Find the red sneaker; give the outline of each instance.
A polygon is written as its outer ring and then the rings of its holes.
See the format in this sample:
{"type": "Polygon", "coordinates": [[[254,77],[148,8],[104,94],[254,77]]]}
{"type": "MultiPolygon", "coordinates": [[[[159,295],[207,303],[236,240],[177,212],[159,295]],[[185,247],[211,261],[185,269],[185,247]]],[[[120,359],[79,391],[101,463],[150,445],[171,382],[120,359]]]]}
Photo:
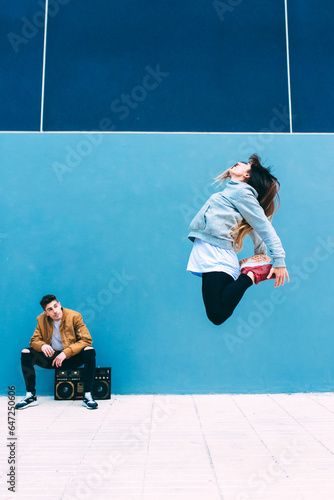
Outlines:
{"type": "MultiPolygon", "coordinates": [[[[251,271],[254,275],[254,283],[257,284],[262,281],[266,280],[269,273],[272,267],[271,260],[267,255],[263,254],[258,254],[246,259],[240,261],[241,267],[241,273],[246,274],[251,271]]],[[[271,279],[275,279],[275,275],[271,275],[271,279]]]]}

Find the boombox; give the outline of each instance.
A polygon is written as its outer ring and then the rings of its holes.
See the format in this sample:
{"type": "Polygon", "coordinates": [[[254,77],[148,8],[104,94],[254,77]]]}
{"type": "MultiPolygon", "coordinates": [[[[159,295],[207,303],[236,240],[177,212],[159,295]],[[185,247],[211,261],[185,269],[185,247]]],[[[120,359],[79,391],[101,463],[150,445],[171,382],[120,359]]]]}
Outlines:
{"type": "MultiPolygon", "coordinates": [[[[63,370],[59,368],[55,370],[55,381],[54,398],[57,400],[78,400],[83,398],[84,391],[83,382],[83,369],[63,370]]],[[[94,399],[110,399],[111,389],[111,368],[96,367],[93,385],[92,394],[94,399]]]]}

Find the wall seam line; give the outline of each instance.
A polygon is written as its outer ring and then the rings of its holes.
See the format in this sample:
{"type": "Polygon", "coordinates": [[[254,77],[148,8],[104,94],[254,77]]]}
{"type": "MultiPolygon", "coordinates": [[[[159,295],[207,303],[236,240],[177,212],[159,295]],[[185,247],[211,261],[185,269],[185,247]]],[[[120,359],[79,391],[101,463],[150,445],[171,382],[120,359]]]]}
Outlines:
{"type": "Polygon", "coordinates": [[[45,14],[44,31],[44,35],[43,56],[43,60],[42,79],[41,100],[41,107],[40,128],[40,132],[43,132],[43,128],[44,108],[44,98],[45,76],[46,54],[47,27],[48,19],[48,0],[45,0],[45,14]]]}
{"type": "Polygon", "coordinates": [[[290,125],[290,133],[293,133],[292,114],[291,93],[290,69],[290,64],[289,45],[288,24],[288,17],[287,0],[284,0],[285,10],[285,22],[286,42],[286,46],[287,68],[288,90],[289,111],[290,125]]]}

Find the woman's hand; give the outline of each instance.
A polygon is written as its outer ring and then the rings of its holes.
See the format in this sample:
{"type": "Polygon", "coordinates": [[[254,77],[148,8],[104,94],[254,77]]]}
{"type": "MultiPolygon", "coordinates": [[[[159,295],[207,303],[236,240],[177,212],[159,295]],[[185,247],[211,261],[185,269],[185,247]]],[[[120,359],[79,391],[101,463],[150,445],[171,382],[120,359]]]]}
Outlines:
{"type": "Polygon", "coordinates": [[[280,287],[278,286],[284,285],[285,281],[285,277],[289,283],[289,275],[287,270],[286,267],[272,267],[268,275],[267,279],[270,279],[274,274],[275,276],[275,287],[280,287]]]}

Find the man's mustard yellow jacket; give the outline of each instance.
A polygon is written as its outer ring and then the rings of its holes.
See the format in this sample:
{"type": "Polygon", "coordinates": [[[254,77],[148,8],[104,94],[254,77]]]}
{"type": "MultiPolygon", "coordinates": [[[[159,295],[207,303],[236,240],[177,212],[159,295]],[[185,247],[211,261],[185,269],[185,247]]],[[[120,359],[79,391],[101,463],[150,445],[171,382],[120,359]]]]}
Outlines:
{"type": "MultiPolygon", "coordinates": [[[[92,338],[86,326],[83,322],[82,316],[77,312],[66,308],[62,308],[63,314],[59,329],[61,340],[64,348],[63,351],[68,359],[69,358],[79,353],[83,348],[92,344],[92,338]]],[[[43,344],[51,344],[53,333],[53,320],[43,312],[37,318],[37,326],[30,341],[30,347],[40,352],[43,344]]]]}

